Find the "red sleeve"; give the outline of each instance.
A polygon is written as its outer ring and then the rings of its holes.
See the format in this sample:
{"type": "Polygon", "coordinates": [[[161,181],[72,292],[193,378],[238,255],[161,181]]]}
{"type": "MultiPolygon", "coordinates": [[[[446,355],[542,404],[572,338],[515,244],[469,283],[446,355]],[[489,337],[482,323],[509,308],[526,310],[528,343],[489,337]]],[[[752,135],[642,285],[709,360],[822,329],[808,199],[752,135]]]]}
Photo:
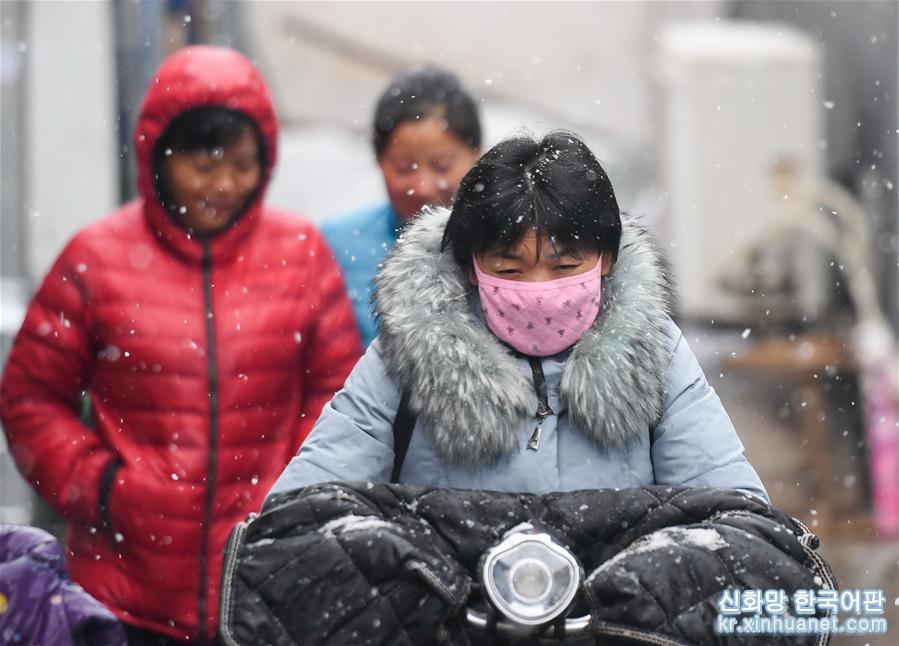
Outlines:
{"type": "Polygon", "coordinates": [[[311,283],[317,285],[316,313],[313,317],[312,336],[303,356],[304,395],[296,451],[306,438],[317,420],[324,406],[341,387],[363,352],[362,344],[351,302],[347,294],[341,271],[324,239],[315,231],[312,247],[314,254],[311,259],[312,275],[316,277],[311,283]]]}
{"type": "Polygon", "coordinates": [[[82,523],[94,524],[100,520],[98,493],[101,474],[115,457],[114,452],[80,421],[79,412],[82,391],[87,385],[94,358],[85,322],[89,300],[79,271],[89,261],[80,250],[76,237],[65,249],[47,275],[29,307],[23,324],[13,344],[0,387],[0,417],[13,458],[24,476],[51,505],[67,517],[82,523]]]}

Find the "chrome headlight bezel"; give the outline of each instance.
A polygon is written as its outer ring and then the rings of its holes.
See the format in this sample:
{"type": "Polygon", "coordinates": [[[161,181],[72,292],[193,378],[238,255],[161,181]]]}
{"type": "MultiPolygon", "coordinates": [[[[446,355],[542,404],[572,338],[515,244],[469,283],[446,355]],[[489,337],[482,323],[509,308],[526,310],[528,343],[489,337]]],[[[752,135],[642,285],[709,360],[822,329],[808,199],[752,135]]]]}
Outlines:
{"type": "Polygon", "coordinates": [[[530,524],[526,523],[509,531],[502,540],[485,553],[481,569],[481,582],[490,602],[506,617],[523,626],[537,626],[549,623],[564,613],[571,605],[579,589],[583,576],[583,570],[575,557],[548,534],[535,530],[530,524]],[[547,579],[545,591],[537,596],[529,596],[516,589],[514,575],[522,570],[526,563],[539,577],[547,579]]]}

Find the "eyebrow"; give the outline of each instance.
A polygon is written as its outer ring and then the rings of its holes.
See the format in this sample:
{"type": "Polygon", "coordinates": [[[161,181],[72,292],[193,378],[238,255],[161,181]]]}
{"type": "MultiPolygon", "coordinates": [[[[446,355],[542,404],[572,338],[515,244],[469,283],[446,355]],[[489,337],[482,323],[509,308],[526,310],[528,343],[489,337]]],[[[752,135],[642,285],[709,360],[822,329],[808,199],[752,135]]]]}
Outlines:
{"type": "Polygon", "coordinates": [[[549,257],[555,259],[560,259],[567,256],[580,260],[581,258],[581,250],[572,246],[552,246],[549,257]]]}
{"type": "MultiPolygon", "coordinates": [[[[570,252],[562,251],[562,253],[553,252],[545,257],[551,261],[560,261],[567,257],[578,260],[582,260],[578,256],[570,252]]],[[[517,261],[522,260],[521,256],[510,251],[506,252],[501,252],[496,255],[503,259],[517,261]]]]}

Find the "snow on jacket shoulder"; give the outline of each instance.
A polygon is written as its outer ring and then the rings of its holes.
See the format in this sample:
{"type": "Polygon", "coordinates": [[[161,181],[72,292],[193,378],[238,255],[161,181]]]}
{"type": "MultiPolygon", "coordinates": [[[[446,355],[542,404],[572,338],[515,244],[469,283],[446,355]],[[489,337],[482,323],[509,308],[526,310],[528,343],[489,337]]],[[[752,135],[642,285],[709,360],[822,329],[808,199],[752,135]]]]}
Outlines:
{"type": "Polygon", "coordinates": [[[263,190],[227,229],[209,238],[194,237],[173,220],[156,197],[151,168],[153,145],[175,114],[197,105],[226,105],[245,112],[256,123],[265,143],[269,177],[276,153],[276,121],[263,79],[245,58],[227,50],[201,47],[184,50],[165,64],[149,90],[136,130],[140,198],[80,232],[65,248],[37,291],[12,349],[0,389],[0,414],[16,464],[40,494],[70,520],[69,563],[73,578],[127,622],[183,639],[214,635],[222,547],[233,524],[260,505],[266,491],[309,432],[322,407],[342,385],[362,351],[340,272],[323,238],[308,221],[262,205],[263,190]],[[91,399],[92,428],[85,427],[78,416],[82,391],[91,399]]]}
{"type": "Polygon", "coordinates": [[[541,493],[582,489],[647,486],[657,484],[728,487],[741,490],[767,501],[765,489],[743,453],[742,445],[718,397],[707,382],[683,335],[667,315],[667,290],[659,260],[645,233],[632,223],[625,224],[619,258],[604,281],[602,310],[594,325],[573,348],[542,360],[551,410],[536,451],[525,448],[534,429],[537,404],[528,359],[513,354],[488,331],[476,295],[450,255],[439,250],[447,211],[438,209],[418,217],[406,231],[378,277],[377,301],[382,332],[324,411],[307,442],[276,483],[273,494],[324,481],[366,479],[380,483],[389,479],[394,460],[392,427],[403,388],[408,390],[417,421],[399,479],[404,483],[440,487],[541,493]]]}

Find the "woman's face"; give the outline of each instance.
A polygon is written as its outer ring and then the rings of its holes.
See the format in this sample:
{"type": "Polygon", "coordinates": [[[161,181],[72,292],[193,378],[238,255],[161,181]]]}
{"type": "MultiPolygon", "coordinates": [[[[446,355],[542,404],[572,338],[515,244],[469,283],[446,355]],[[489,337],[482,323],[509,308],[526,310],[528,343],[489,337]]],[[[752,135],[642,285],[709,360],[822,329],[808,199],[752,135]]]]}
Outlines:
{"type": "Polygon", "coordinates": [[[445,120],[439,117],[430,117],[417,121],[408,121],[401,124],[391,133],[390,140],[380,156],[379,160],[390,202],[400,218],[405,221],[417,214],[425,205],[438,205],[449,206],[460,181],[478,158],[478,151],[469,147],[447,129],[445,120]]]}
{"type": "MultiPolygon", "coordinates": [[[[505,249],[497,247],[489,250],[476,259],[483,273],[502,279],[529,282],[543,282],[582,274],[594,268],[599,259],[599,253],[595,251],[561,252],[554,248],[548,237],[543,236],[540,246],[541,255],[537,258],[537,233],[532,228],[514,247],[505,249]]],[[[611,254],[603,254],[601,273],[604,277],[611,268],[612,263],[611,254]]],[[[477,286],[478,280],[472,268],[469,272],[469,278],[472,285],[477,286]]]]}
{"type": "Polygon", "coordinates": [[[174,152],[166,158],[165,169],[169,199],[173,202],[174,212],[183,224],[200,233],[213,233],[226,227],[239,212],[258,185],[262,177],[258,143],[254,132],[248,129],[230,145],[208,151],[174,152]]]}

